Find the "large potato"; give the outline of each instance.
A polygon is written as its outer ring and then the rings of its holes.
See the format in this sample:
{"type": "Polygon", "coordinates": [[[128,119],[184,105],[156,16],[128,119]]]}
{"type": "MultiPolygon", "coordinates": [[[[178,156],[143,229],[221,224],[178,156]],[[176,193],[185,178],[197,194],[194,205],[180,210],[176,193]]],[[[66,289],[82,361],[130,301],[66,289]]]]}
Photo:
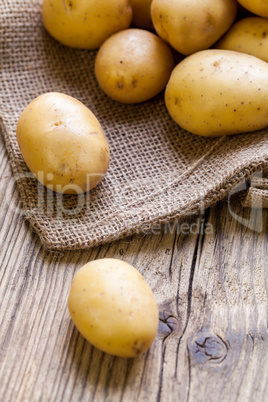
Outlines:
{"type": "Polygon", "coordinates": [[[254,131],[268,126],[268,64],[262,60],[250,55],[226,50],[211,49],[198,52],[186,58],[175,67],[166,88],[165,97],[166,106],[172,118],[183,128],[195,134],[203,136],[217,136],[254,131]]]}
{"type": "Polygon", "coordinates": [[[263,17],[268,17],[268,0],[237,0],[242,6],[253,13],[263,17]]]}
{"type": "Polygon", "coordinates": [[[172,53],[167,44],[160,38],[151,32],[140,29],[128,29],[113,35],[105,41],[98,51],[95,63],[95,74],[100,86],[106,94],[115,100],[124,103],[137,103],[145,101],[155,96],[164,89],[174,66],[174,61],[172,53]]]}
{"type": "Polygon", "coordinates": [[[96,186],[103,178],[109,164],[109,150],[107,141],[98,120],[86,106],[74,98],[64,94],[54,92],[43,94],[31,102],[22,113],[17,123],[17,140],[24,159],[28,167],[41,183],[53,190],[62,193],[71,193],[78,194],[89,190],[96,186]]]}
{"type": "Polygon", "coordinates": [[[236,51],[250,54],[260,58],[268,63],[268,18],[256,17],[249,17],[240,20],[235,23],[230,29],[220,40],[215,46],[216,48],[221,49],[233,50],[236,51]]]}
{"type": "Polygon", "coordinates": [[[82,335],[94,346],[107,353],[123,357],[135,357],[149,348],[155,338],[158,327],[158,309],[156,301],[152,292],[140,273],[133,267],[127,263],[116,259],[106,258],[89,262],[77,271],[73,279],[69,295],[68,306],[71,317],[75,325],[82,335]]]}
{"type": "Polygon", "coordinates": [[[56,39],[65,45],[76,48],[97,49],[104,41],[110,35],[123,29],[128,28],[131,22],[132,14],[132,10],[128,0],[43,0],[42,12],[44,25],[48,32],[56,39]]]}
{"type": "Polygon", "coordinates": [[[173,0],[152,0],[151,13],[152,19],[156,32],[175,49],[184,55],[188,55],[203,49],[207,49],[219,39],[229,28],[235,19],[236,13],[236,0],[173,0]]]}

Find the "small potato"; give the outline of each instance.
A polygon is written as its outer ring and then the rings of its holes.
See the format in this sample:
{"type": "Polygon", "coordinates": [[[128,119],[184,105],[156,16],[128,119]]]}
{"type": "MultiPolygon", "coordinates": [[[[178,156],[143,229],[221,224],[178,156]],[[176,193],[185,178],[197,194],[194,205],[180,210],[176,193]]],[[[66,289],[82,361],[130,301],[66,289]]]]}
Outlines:
{"type": "Polygon", "coordinates": [[[153,0],[151,7],[151,15],[154,27],[159,36],[171,45],[175,49],[184,55],[189,55],[200,50],[207,49],[217,41],[229,28],[235,19],[237,9],[235,0],[175,0],[153,0]]]}
{"type": "Polygon", "coordinates": [[[129,0],[43,0],[42,13],[44,26],[51,35],[53,37],[60,42],[65,45],[76,48],[96,49],[112,34],[121,30],[129,27],[132,17],[132,11],[129,0]]]}
{"type": "Polygon", "coordinates": [[[89,190],[96,186],[103,178],[108,168],[110,158],[108,144],[99,122],[93,113],[84,105],[74,98],[64,94],[51,92],[41,95],[31,102],[22,113],[17,123],[17,140],[23,157],[30,170],[42,184],[60,193],[72,194],[78,194],[89,190]]]}
{"type": "Polygon", "coordinates": [[[233,50],[239,52],[250,54],[268,62],[268,18],[254,17],[250,17],[239,20],[235,23],[230,29],[215,46],[215,48],[220,49],[233,50]]]}
{"type": "Polygon", "coordinates": [[[253,13],[260,16],[268,18],[268,1],[266,0],[237,0],[244,8],[253,13]]]}
{"type": "Polygon", "coordinates": [[[73,279],[68,300],[68,306],[71,317],[78,330],[90,343],[99,349],[110,354],[123,357],[134,357],[146,351],[152,343],[156,335],[158,327],[158,308],[154,295],[142,276],[136,269],[127,263],[116,259],[106,258],[89,262],[77,271],[73,279]]]}
{"type": "Polygon", "coordinates": [[[198,52],[186,58],[175,67],[166,88],[165,97],[166,106],[172,118],[183,128],[194,134],[211,137],[254,131],[268,126],[268,64],[262,60],[250,55],[226,50],[210,49],[198,52]]]}
{"type": "Polygon", "coordinates": [[[119,32],[113,35],[105,41],[98,51],[95,63],[95,75],[100,86],[106,94],[115,100],[124,103],[137,103],[145,101],[152,98],[164,89],[174,65],[173,55],[167,44],[160,38],[151,32],[139,29],[130,29],[119,32]]]}
{"type": "Polygon", "coordinates": [[[150,11],[152,0],[131,0],[131,5],[133,14],[132,17],[132,22],[133,26],[140,28],[151,30],[154,28],[153,25],[151,17],[151,13],[150,11]]]}

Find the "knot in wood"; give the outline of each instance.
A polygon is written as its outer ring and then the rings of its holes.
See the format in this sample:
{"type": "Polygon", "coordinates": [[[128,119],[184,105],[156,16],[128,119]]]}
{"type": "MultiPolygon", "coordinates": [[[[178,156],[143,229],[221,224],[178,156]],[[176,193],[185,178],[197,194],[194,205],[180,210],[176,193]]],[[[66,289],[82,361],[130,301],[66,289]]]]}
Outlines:
{"type": "Polygon", "coordinates": [[[174,331],[178,328],[178,319],[173,315],[172,314],[165,311],[163,311],[159,313],[159,321],[160,319],[159,326],[159,332],[163,337],[167,337],[168,336],[174,331]]]}
{"type": "Polygon", "coordinates": [[[228,351],[228,347],[226,343],[218,336],[216,336],[210,333],[206,333],[200,332],[189,339],[188,346],[189,351],[192,359],[197,363],[203,364],[209,362],[220,363],[226,358],[228,351]]]}

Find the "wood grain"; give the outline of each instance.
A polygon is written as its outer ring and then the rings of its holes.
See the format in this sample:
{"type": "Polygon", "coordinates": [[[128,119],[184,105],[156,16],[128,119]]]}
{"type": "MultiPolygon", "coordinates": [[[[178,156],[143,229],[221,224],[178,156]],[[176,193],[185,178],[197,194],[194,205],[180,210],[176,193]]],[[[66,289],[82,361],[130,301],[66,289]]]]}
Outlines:
{"type": "Polygon", "coordinates": [[[23,401],[226,401],[265,401],[268,389],[268,378],[267,291],[268,287],[267,236],[267,211],[242,209],[237,199],[229,205],[225,200],[199,216],[192,216],[184,222],[175,222],[154,229],[153,233],[124,240],[82,252],[54,253],[45,250],[24,220],[10,171],[3,143],[0,143],[0,189],[0,227],[0,306],[0,361],[0,400],[4,402],[23,401]],[[121,258],[133,265],[142,273],[154,292],[159,305],[160,317],[158,335],[149,351],[136,359],[117,358],[100,352],[85,341],[72,324],[67,308],[68,291],[75,271],[91,259],[104,257],[121,258]],[[244,224],[239,223],[231,214],[237,214],[245,220],[244,224]]]}

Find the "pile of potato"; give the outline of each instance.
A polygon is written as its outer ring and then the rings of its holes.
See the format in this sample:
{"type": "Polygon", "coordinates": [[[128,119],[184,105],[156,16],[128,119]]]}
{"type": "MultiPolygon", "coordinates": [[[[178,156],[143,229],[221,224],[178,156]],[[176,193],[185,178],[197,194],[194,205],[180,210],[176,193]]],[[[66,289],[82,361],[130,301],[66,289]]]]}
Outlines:
{"type": "Polygon", "coordinates": [[[268,0],[217,0],[135,0],[77,1],[43,0],[43,18],[45,27],[52,36],[66,45],[90,49],[99,48],[95,65],[95,74],[100,86],[107,95],[117,101],[125,103],[137,103],[146,101],[160,92],[166,87],[165,96],[166,107],[172,118],[182,127],[192,133],[204,136],[218,136],[253,131],[263,128],[268,124],[267,102],[268,20],[268,0]],[[175,67],[171,48],[180,54],[187,57],[175,67]],[[242,10],[248,10],[247,18],[243,17],[242,10]]]}
{"type": "Polygon", "coordinates": [[[238,5],[237,0],[206,0],[201,2],[197,0],[129,0],[82,1],[72,0],[43,0],[43,19],[45,27],[54,38],[68,46],[90,49],[99,49],[96,59],[95,72],[99,85],[107,95],[117,101],[125,103],[137,103],[147,101],[163,90],[167,86],[165,97],[166,106],[171,116],[180,126],[193,133],[205,136],[217,136],[259,130],[268,124],[267,108],[267,65],[249,57],[223,51],[228,50],[249,54],[268,62],[268,2],[263,0],[240,0],[238,5]],[[173,55],[170,48],[185,56],[198,54],[175,67],[173,55]],[[250,16],[241,19],[241,5],[245,7],[250,16]],[[211,47],[222,50],[214,52],[211,47]],[[208,52],[200,52],[208,48],[208,52]]]}
{"type": "MultiPolygon", "coordinates": [[[[95,75],[101,89],[113,100],[124,103],[141,103],[149,100],[164,90],[165,105],[171,117],[185,130],[198,135],[215,137],[259,130],[268,126],[268,0],[217,0],[121,0],[43,0],[42,15],[45,28],[57,40],[66,46],[88,49],[98,49],[95,62],[95,75]]],[[[64,94],[42,94],[25,109],[18,122],[17,137],[22,154],[28,167],[45,186],[62,193],[82,193],[93,188],[102,180],[109,166],[110,155],[107,141],[95,117],[84,105],[64,94]]]]}

